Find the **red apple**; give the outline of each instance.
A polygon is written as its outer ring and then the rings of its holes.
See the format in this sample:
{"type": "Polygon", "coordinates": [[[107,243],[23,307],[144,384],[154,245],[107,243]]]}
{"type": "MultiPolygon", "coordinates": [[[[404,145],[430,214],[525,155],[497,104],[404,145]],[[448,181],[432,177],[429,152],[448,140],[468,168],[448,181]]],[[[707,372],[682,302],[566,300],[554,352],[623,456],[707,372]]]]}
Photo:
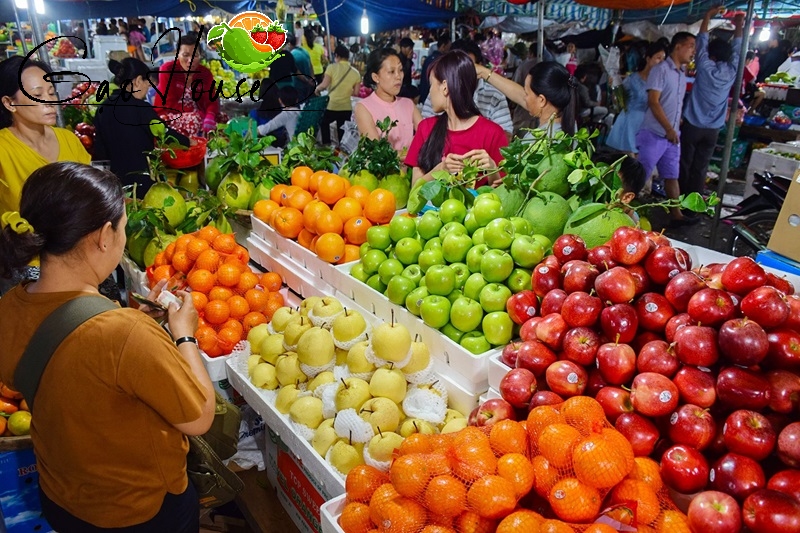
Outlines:
{"type": "Polygon", "coordinates": [[[645,372],[653,372],[672,378],[679,369],[680,363],[676,357],[672,348],[668,343],[662,340],[653,340],[644,345],[639,352],[637,359],[637,369],[640,373],[645,372]]]}
{"type": "Polygon", "coordinates": [[[570,327],[591,327],[595,325],[599,319],[603,308],[603,303],[599,298],[590,295],[585,292],[573,292],[567,296],[563,303],[560,313],[570,327]]]}
{"type": "Polygon", "coordinates": [[[667,323],[675,314],[675,310],[669,302],[663,295],[656,293],[645,293],[637,301],[635,305],[638,317],[639,325],[645,329],[656,332],[663,332],[667,323]]]}
{"type": "Polygon", "coordinates": [[[570,361],[563,360],[552,363],[547,369],[545,375],[547,384],[550,390],[565,398],[581,395],[585,389],[588,378],[588,374],[584,368],[570,361]]]}
{"type": "Polygon", "coordinates": [[[636,264],[627,267],[634,279],[636,285],[635,296],[637,297],[652,290],[653,285],[644,266],[640,264],[636,264]]]}
{"type": "Polygon", "coordinates": [[[603,272],[619,265],[614,259],[613,260],[610,246],[606,245],[601,245],[596,247],[589,249],[587,253],[587,261],[598,269],[599,272],[603,272]]]}
{"type": "Polygon", "coordinates": [[[551,313],[544,316],[541,322],[537,325],[536,332],[537,338],[551,349],[556,351],[560,351],[562,347],[564,337],[569,328],[568,325],[560,313],[551,313]]]}
{"type": "Polygon", "coordinates": [[[589,263],[584,261],[577,261],[573,260],[565,264],[562,268],[563,277],[562,286],[564,291],[569,294],[577,291],[590,292],[594,285],[595,280],[600,273],[598,269],[589,263]]]}
{"type": "Polygon", "coordinates": [[[535,340],[537,339],[536,334],[536,327],[543,317],[532,317],[522,324],[520,331],[520,338],[522,341],[535,340]]]}
{"type": "Polygon", "coordinates": [[[743,522],[751,533],[795,533],[800,531],[800,504],[791,497],[775,490],[765,489],[755,492],[748,496],[743,505],[743,522]]]}
{"type": "Polygon", "coordinates": [[[652,417],[664,416],[675,410],[678,404],[679,394],[678,390],[674,383],[664,376],[656,373],[641,373],[634,378],[631,388],[631,400],[635,411],[644,415],[652,417]]]}
{"type": "Polygon", "coordinates": [[[592,368],[588,373],[587,383],[583,393],[584,396],[595,397],[598,392],[609,385],[603,378],[601,374],[597,368],[592,368]]]}
{"type": "Polygon", "coordinates": [[[635,338],[638,328],[638,317],[635,309],[632,305],[624,303],[608,306],[602,310],[600,318],[601,328],[605,336],[611,341],[623,343],[629,343],[635,338]]]}
{"type": "Polygon", "coordinates": [[[552,246],[553,255],[555,255],[561,263],[565,263],[571,260],[584,260],[587,255],[587,249],[584,240],[579,236],[571,234],[565,234],[557,238],[554,242],[552,246]]]}
{"type": "Polygon", "coordinates": [[[538,340],[529,340],[523,342],[518,351],[517,358],[516,367],[528,369],[538,377],[543,375],[548,367],[558,359],[555,353],[538,340]]]}
{"type": "Polygon", "coordinates": [[[683,444],[694,448],[699,451],[704,450],[709,445],[716,435],[716,425],[714,419],[708,410],[692,404],[685,404],[671,414],[668,434],[670,439],[676,444],[683,444]]]}
{"type": "Polygon", "coordinates": [[[767,484],[767,488],[781,492],[790,496],[800,503],[800,470],[794,469],[788,469],[778,472],[772,476],[767,484]]]}
{"type": "Polygon", "coordinates": [[[742,314],[758,323],[766,329],[778,327],[788,319],[790,314],[790,306],[784,294],[773,287],[765,286],[756,289],[745,296],[740,303],[742,314]]]}
{"type": "Polygon", "coordinates": [[[750,410],[737,410],[729,415],[723,427],[723,438],[727,449],[731,452],[747,456],[758,461],[764,460],[774,449],[777,437],[776,433],[765,416],[750,410]]]}
{"type": "Polygon", "coordinates": [[[723,271],[721,280],[725,290],[733,292],[737,294],[744,295],[757,288],[766,284],[767,276],[763,268],[759,265],[750,257],[737,257],[728,264],[723,271]]]}
{"type": "Polygon", "coordinates": [[[524,324],[527,320],[536,315],[538,303],[538,299],[535,293],[531,290],[523,290],[511,296],[506,303],[506,309],[509,316],[515,323],[520,325],[524,324]]]}
{"type": "Polygon", "coordinates": [[[516,420],[516,413],[512,405],[502,398],[494,398],[488,400],[479,406],[476,421],[476,426],[490,426],[502,420],[516,420]]]}
{"type": "Polygon", "coordinates": [[[611,386],[607,386],[598,391],[595,398],[602,406],[609,421],[614,424],[620,415],[633,412],[633,407],[630,398],[630,393],[622,388],[611,386]]]}
{"type": "Polygon", "coordinates": [[[645,345],[649,342],[658,340],[663,342],[664,338],[663,335],[654,332],[648,331],[640,331],[636,336],[629,344],[634,350],[638,354],[645,345]]]}
{"type": "Polygon", "coordinates": [[[770,384],[770,401],[769,406],[774,412],[787,414],[800,411],[800,377],[795,373],[783,370],[773,370],[766,373],[766,377],[770,384]]]}
{"type": "Polygon", "coordinates": [[[785,427],[780,433],[778,438],[777,451],[778,457],[787,465],[794,468],[800,467],[800,422],[793,422],[785,427]]]}
{"type": "Polygon", "coordinates": [[[795,294],[795,289],[792,283],[784,277],[779,277],[774,274],[770,272],[766,272],[767,280],[766,285],[768,285],[776,288],[782,292],[787,296],[795,294]]]}
{"type": "Polygon", "coordinates": [[[544,317],[550,314],[556,313],[560,313],[563,305],[563,303],[567,296],[567,293],[561,289],[553,289],[546,294],[542,299],[540,307],[540,315],[544,317]]]}
{"type": "Polygon", "coordinates": [[[648,239],[651,243],[651,249],[659,246],[671,246],[671,242],[669,238],[664,235],[663,233],[654,231],[646,231],[645,234],[648,239]]]}
{"type": "Polygon", "coordinates": [[[681,313],[672,317],[665,326],[664,335],[667,342],[674,342],[675,333],[682,327],[690,325],[697,325],[692,320],[688,313],[681,313]]]}
{"type": "Polygon", "coordinates": [[[784,328],[779,328],[768,333],[768,337],[769,347],[767,356],[764,361],[764,365],[773,368],[796,371],[800,369],[800,332],[784,328]]]}
{"type": "Polygon", "coordinates": [[[725,322],[719,327],[718,342],[721,354],[734,364],[744,366],[753,366],[761,362],[767,354],[769,346],[767,334],[759,324],[747,318],[736,318],[725,322]]]}
{"type": "Polygon", "coordinates": [[[727,494],[717,491],[704,491],[694,497],[689,505],[687,516],[692,532],[717,533],[733,533],[741,530],[742,524],[740,507],[734,498],[727,494]]]}
{"type": "Polygon", "coordinates": [[[564,398],[551,391],[546,391],[538,390],[533,396],[529,404],[529,411],[538,406],[543,405],[557,405],[564,402],[564,398]]]}
{"type": "Polygon", "coordinates": [[[690,265],[687,261],[688,256],[681,250],[668,246],[658,246],[647,258],[645,262],[645,266],[649,275],[653,282],[659,285],[666,285],[674,277],[681,272],[688,270],[690,265]]]}
{"type": "Polygon", "coordinates": [[[685,366],[679,370],[673,378],[673,382],[677,388],[682,402],[696,405],[702,408],[710,408],[716,401],[717,396],[716,389],[716,381],[714,376],[708,369],[702,370],[698,368],[689,366],[685,366]]]}
{"type": "Polygon", "coordinates": [[[622,385],[628,383],[633,377],[636,371],[636,355],[632,348],[627,344],[615,343],[607,343],[602,345],[598,348],[596,357],[597,361],[597,367],[604,381],[611,385],[622,385]]]}
{"type": "Polygon", "coordinates": [[[595,281],[595,289],[599,298],[605,302],[610,302],[616,304],[629,302],[635,297],[636,286],[634,278],[626,268],[622,267],[615,267],[600,274],[595,281]]]}
{"type": "Polygon", "coordinates": [[[783,326],[786,328],[796,331],[800,331],[800,296],[792,294],[793,295],[787,296],[787,302],[790,308],[790,314],[783,326]]]}
{"type": "Polygon", "coordinates": [[[706,288],[695,293],[690,299],[687,306],[687,311],[694,321],[707,326],[717,326],[734,317],[736,308],[731,296],[726,291],[710,288],[706,288]]]}
{"type": "Polygon", "coordinates": [[[741,501],[754,492],[765,487],[766,482],[764,472],[759,463],[748,457],[733,453],[727,453],[714,463],[709,474],[710,488],[724,492],[741,501]]]}
{"type": "Polygon", "coordinates": [[[650,246],[646,237],[642,231],[636,228],[628,227],[624,226],[616,229],[609,242],[611,249],[613,259],[619,263],[625,265],[633,265],[643,260],[647,255],[650,250],[650,246]]]}
{"type": "Polygon", "coordinates": [[[624,413],[619,415],[614,423],[615,429],[624,435],[631,444],[635,456],[640,457],[644,457],[651,454],[660,438],[660,433],[656,425],[649,419],[636,413],[624,413]]]}
{"type": "Polygon", "coordinates": [[[546,294],[552,290],[560,288],[561,278],[559,267],[540,263],[533,271],[532,282],[532,290],[542,299],[546,294]]]}
{"type": "Polygon", "coordinates": [[[663,481],[670,488],[682,494],[692,494],[705,488],[708,482],[709,474],[709,466],[704,456],[692,447],[683,445],[674,445],[665,452],[661,459],[660,470],[663,481]]]}
{"type": "Polygon", "coordinates": [[[585,327],[578,327],[568,330],[564,337],[562,351],[562,357],[581,365],[587,366],[595,363],[596,359],[597,351],[600,345],[600,340],[598,334],[592,329],[585,327]]]}
{"type": "Polygon", "coordinates": [[[502,379],[499,385],[499,391],[504,399],[516,408],[528,407],[531,399],[537,388],[536,377],[531,371],[524,368],[514,368],[507,373],[502,379]]]}
{"type": "Polygon", "coordinates": [[[675,332],[674,340],[675,346],[675,353],[677,357],[682,363],[690,365],[708,367],[714,365],[717,361],[719,357],[717,339],[717,333],[716,329],[706,326],[694,326],[690,325],[681,328],[675,332]]]}
{"type": "Polygon", "coordinates": [[[716,388],[718,399],[731,409],[747,409],[760,411],[769,405],[770,397],[770,385],[768,380],[760,373],[734,366],[723,369],[717,376],[716,388]]]}
{"type": "Polygon", "coordinates": [[[677,274],[669,280],[664,290],[664,295],[676,310],[679,313],[685,312],[688,306],[688,302],[695,293],[707,287],[703,278],[698,274],[692,271],[685,271],[677,274]]]}
{"type": "Polygon", "coordinates": [[[506,365],[512,368],[516,367],[516,362],[518,355],[518,351],[523,342],[519,342],[513,341],[503,348],[501,355],[501,361],[506,365]]]}

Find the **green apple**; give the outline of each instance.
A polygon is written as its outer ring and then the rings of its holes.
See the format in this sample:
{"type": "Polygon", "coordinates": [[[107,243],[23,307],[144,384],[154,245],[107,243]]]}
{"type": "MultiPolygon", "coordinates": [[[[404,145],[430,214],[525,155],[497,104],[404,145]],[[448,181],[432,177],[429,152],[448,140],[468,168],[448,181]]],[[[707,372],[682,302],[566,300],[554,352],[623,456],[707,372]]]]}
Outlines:
{"type": "Polygon", "coordinates": [[[435,250],[442,251],[442,239],[437,236],[433,237],[425,242],[423,249],[426,250],[435,250]]]}
{"type": "Polygon", "coordinates": [[[366,283],[370,276],[370,274],[366,273],[363,263],[359,262],[351,266],[350,275],[357,280],[363,283],[366,283]]]}
{"type": "Polygon", "coordinates": [[[297,322],[293,322],[288,325],[284,331],[283,336],[283,342],[284,348],[289,347],[296,347],[300,339],[304,333],[313,327],[311,320],[306,317],[301,317],[297,322]]]}
{"type": "Polygon", "coordinates": [[[465,234],[448,233],[442,240],[442,251],[445,261],[449,263],[460,262],[464,261],[468,252],[473,247],[473,242],[469,235],[465,234]]]}
{"type": "Polygon", "coordinates": [[[477,272],[470,275],[464,285],[462,291],[465,296],[474,300],[479,300],[481,291],[488,283],[479,272],[477,272]]]}
{"type": "Polygon", "coordinates": [[[506,281],[506,284],[511,290],[515,294],[524,290],[531,290],[531,270],[520,268],[514,268],[506,281]]]}
{"type": "Polygon", "coordinates": [[[415,287],[418,286],[419,282],[423,277],[423,273],[418,264],[407,265],[403,271],[401,275],[405,277],[413,282],[415,287]]]}
{"type": "Polygon", "coordinates": [[[440,231],[439,236],[443,241],[445,236],[452,233],[468,235],[466,228],[462,223],[454,221],[444,224],[440,231]]]}
{"type": "Polygon", "coordinates": [[[352,346],[348,352],[346,362],[350,372],[358,374],[369,373],[374,371],[375,367],[372,363],[368,361],[365,354],[370,342],[368,341],[361,341],[352,346]]]}
{"type": "Polygon", "coordinates": [[[297,354],[289,351],[288,355],[282,355],[278,357],[275,367],[278,381],[282,387],[292,384],[305,383],[308,379],[306,375],[302,372],[297,354]]]}
{"type": "Polygon", "coordinates": [[[455,433],[463,429],[468,426],[468,419],[461,417],[463,418],[457,419],[453,419],[445,423],[441,430],[441,434],[455,433]]]}
{"type": "Polygon", "coordinates": [[[290,307],[281,307],[274,312],[271,324],[274,331],[278,333],[282,333],[292,318],[301,314],[299,311],[290,307]]]}
{"type": "Polygon", "coordinates": [[[476,230],[480,227],[477,222],[474,213],[470,210],[467,214],[463,222],[469,234],[473,235],[476,230]]]}
{"type": "Polygon", "coordinates": [[[320,456],[325,457],[329,449],[339,438],[333,427],[334,418],[330,418],[323,421],[317,428],[312,439],[311,444],[314,449],[320,456]]]}
{"type": "Polygon", "coordinates": [[[397,275],[392,277],[387,285],[386,294],[389,301],[397,305],[404,306],[406,298],[417,286],[413,281],[401,275],[397,275]]]}
{"type": "Polygon", "coordinates": [[[407,389],[407,383],[404,375],[401,370],[397,369],[383,368],[376,369],[370,381],[370,394],[374,397],[382,397],[387,398],[396,403],[401,403],[405,397],[407,389]]]}
{"type": "Polygon", "coordinates": [[[298,342],[296,351],[300,363],[304,364],[311,367],[319,367],[326,366],[335,360],[335,349],[333,336],[329,330],[318,327],[312,327],[301,336],[298,342]]]}
{"type": "Polygon", "coordinates": [[[255,366],[252,373],[251,381],[256,387],[268,390],[274,390],[279,386],[276,373],[276,369],[272,364],[266,363],[260,363],[255,366]]]}
{"type": "Polygon", "coordinates": [[[300,392],[296,385],[297,384],[289,384],[281,387],[278,392],[276,398],[276,409],[283,414],[288,414],[291,406],[297,398],[300,392]]]}
{"type": "Polygon", "coordinates": [[[264,323],[265,324],[260,324],[254,327],[248,332],[247,339],[251,348],[251,353],[256,354],[260,353],[259,350],[262,340],[270,335],[268,324],[264,323]]]}
{"type": "Polygon", "coordinates": [[[368,252],[373,249],[366,241],[359,246],[359,257],[361,258],[365,256],[367,252],[368,252]]]}
{"type": "Polygon", "coordinates": [[[503,209],[502,202],[497,198],[492,198],[488,196],[479,195],[474,202],[471,210],[479,227],[484,227],[490,222],[495,219],[503,216],[503,209]]]}
{"type": "Polygon", "coordinates": [[[365,274],[371,276],[377,273],[380,266],[389,257],[381,250],[374,249],[371,250],[361,257],[361,263],[363,266],[365,274]]]}
{"type": "Polygon", "coordinates": [[[392,432],[399,428],[401,416],[401,411],[396,402],[386,397],[374,397],[363,404],[359,412],[360,417],[371,425],[374,432],[377,434],[381,431],[388,431],[392,432]]]}
{"type": "Polygon", "coordinates": [[[514,323],[505,311],[490,312],[483,318],[482,325],[482,330],[487,341],[491,344],[496,346],[505,345],[509,343],[513,335],[514,323]]]}
{"type": "Polygon", "coordinates": [[[484,314],[482,306],[478,301],[462,296],[452,304],[450,312],[450,321],[454,327],[464,333],[476,330],[480,325],[484,314]]]}
{"type": "Polygon", "coordinates": [[[306,390],[310,392],[314,392],[317,388],[323,385],[333,383],[335,379],[333,372],[329,371],[325,371],[320,373],[311,380],[308,384],[306,390]]]}
{"type": "Polygon", "coordinates": [[[456,289],[462,289],[470,275],[470,272],[466,264],[461,262],[455,262],[449,265],[454,272],[456,277],[455,279],[456,283],[456,289]]]}
{"type": "Polygon", "coordinates": [[[426,273],[429,268],[434,265],[444,265],[445,263],[444,257],[442,251],[438,249],[433,248],[422,251],[418,258],[418,263],[422,272],[426,273]]]}
{"type": "Polygon", "coordinates": [[[371,336],[371,346],[376,357],[383,360],[395,363],[403,361],[408,355],[412,342],[412,337],[406,326],[397,322],[388,323],[384,322],[374,327],[371,336]]]}
{"type": "Polygon", "coordinates": [[[437,236],[443,224],[437,211],[428,211],[419,218],[417,226],[417,231],[422,238],[427,240],[437,236]]]}
{"type": "Polygon", "coordinates": [[[420,306],[422,302],[429,294],[429,293],[426,287],[418,287],[411,292],[406,298],[405,307],[406,305],[407,310],[416,316],[420,316],[420,306]]]}
{"type": "Polygon", "coordinates": [[[411,217],[400,215],[395,215],[389,223],[389,232],[391,240],[396,243],[402,239],[415,237],[417,233],[416,222],[411,217]]]}
{"type": "Polygon", "coordinates": [[[430,294],[445,296],[449,294],[455,289],[456,279],[455,271],[450,266],[444,265],[434,265],[427,269],[425,276],[425,285],[430,294]]]}
{"type": "Polygon", "coordinates": [[[485,228],[481,227],[475,230],[472,234],[472,241],[474,245],[485,244],[485,228]]]}
{"type": "Polygon", "coordinates": [[[530,223],[527,219],[520,217],[516,216],[510,218],[510,220],[514,226],[516,235],[531,235],[532,227],[530,223]]]}
{"type": "Polygon", "coordinates": [[[420,315],[424,323],[430,327],[437,329],[442,327],[449,322],[450,310],[451,306],[450,302],[446,297],[438,295],[430,295],[424,298],[420,306],[420,315]]]}
{"type": "Polygon", "coordinates": [[[358,311],[350,309],[345,309],[342,313],[336,317],[331,325],[331,331],[334,341],[341,343],[346,343],[362,335],[367,329],[367,323],[362,314],[358,311]]]}
{"type": "Polygon", "coordinates": [[[490,249],[482,256],[481,261],[480,272],[488,282],[502,282],[507,279],[514,267],[514,261],[509,253],[501,250],[494,249],[490,249]]]}
{"type": "Polygon", "coordinates": [[[303,396],[295,400],[292,404],[289,410],[289,416],[295,423],[302,424],[312,429],[316,429],[321,424],[324,419],[323,412],[323,403],[321,399],[313,396],[303,396]]]}
{"type": "Polygon", "coordinates": [[[537,241],[541,243],[545,250],[549,250],[552,246],[552,242],[547,236],[539,234],[533,234],[532,237],[537,241]]]}
{"type": "Polygon", "coordinates": [[[412,342],[411,350],[412,354],[410,361],[401,371],[405,374],[412,374],[426,369],[430,363],[430,353],[427,347],[424,343],[415,341],[416,342],[412,342]]]}
{"type": "Polygon", "coordinates": [[[474,330],[473,332],[465,333],[459,344],[471,353],[475,355],[481,354],[491,349],[491,346],[482,333],[474,330]]]}
{"type": "Polygon", "coordinates": [[[369,390],[369,384],[364,380],[358,378],[350,377],[341,382],[335,396],[335,405],[337,412],[349,408],[355,409],[357,412],[365,402],[371,398],[369,390]]]}
{"type": "Polygon", "coordinates": [[[479,244],[472,247],[467,254],[466,259],[466,263],[470,272],[477,273],[475,272],[480,272],[480,267],[482,259],[489,249],[487,244],[479,244]]]}
{"type": "Polygon", "coordinates": [[[505,285],[498,283],[490,283],[481,289],[479,297],[479,301],[481,306],[486,313],[501,311],[505,311],[507,301],[512,295],[511,290],[505,285]]]}
{"type": "Polygon", "coordinates": [[[384,251],[388,249],[392,242],[390,231],[388,226],[377,226],[372,226],[366,231],[367,242],[371,248],[384,251]]]}
{"type": "Polygon", "coordinates": [[[374,274],[368,279],[366,284],[371,288],[378,292],[382,294],[386,291],[386,285],[382,282],[378,274],[374,274]]]}
{"type": "Polygon", "coordinates": [[[455,221],[455,222],[462,223],[466,217],[467,209],[463,202],[456,199],[451,198],[444,201],[439,208],[439,219],[445,224],[455,221]]]}
{"type": "Polygon", "coordinates": [[[458,344],[460,340],[464,333],[456,328],[452,323],[448,322],[448,323],[441,327],[439,331],[454,342],[458,344]]]}
{"type": "Polygon", "coordinates": [[[382,262],[378,269],[378,274],[381,281],[384,285],[388,285],[390,279],[396,275],[400,275],[404,268],[404,264],[400,260],[393,258],[389,258],[382,262]]]}
{"type": "Polygon", "coordinates": [[[423,250],[421,242],[415,238],[411,237],[404,237],[398,241],[394,248],[394,256],[405,266],[417,263],[419,257],[423,250]]]}
{"type": "Polygon", "coordinates": [[[517,235],[511,244],[510,251],[512,258],[517,265],[524,268],[532,268],[541,262],[545,254],[545,249],[541,242],[528,235],[517,235]]]}
{"type": "Polygon", "coordinates": [[[332,447],[330,451],[330,464],[345,476],[354,468],[364,463],[363,456],[363,445],[358,444],[354,445],[345,440],[338,440],[332,447]]]}
{"type": "Polygon", "coordinates": [[[263,339],[259,348],[259,352],[263,360],[274,365],[277,361],[277,357],[285,352],[284,343],[284,334],[272,334],[263,339]]]}
{"type": "Polygon", "coordinates": [[[387,462],[391,461],[395,450],[399,448],[404,440],[404,437],[394,432],[384,431],[380,431],[370,441],[368,445],[368,451],[371,458],[376,461],[381,462],[387,462]]]}
{"type": "Polygon", "coordinates": [[[489,222],[484,229],[484,238],[487,245],[492,249],[503,250],[507,250],[511,245],[515,236],[515,228],[512,222],[505,218],[498,218],[489,222]]]}
{"type": "Polygon", "coordinates": [[[459,289],[455,289],[445,297],[450,301],[452,307],[452,303],[456,301],[459,298],[463,297],[463,292],[459,289]]]}
{"type": "Polygon", "coordinates": [[[417,418],[408,418],[402,422],[400,430],[400,435],[405,438],[406,438],[415,433],[427,434],[428,435],[435,434],[436,430],[434,426],[428,422],[417,418]]]}

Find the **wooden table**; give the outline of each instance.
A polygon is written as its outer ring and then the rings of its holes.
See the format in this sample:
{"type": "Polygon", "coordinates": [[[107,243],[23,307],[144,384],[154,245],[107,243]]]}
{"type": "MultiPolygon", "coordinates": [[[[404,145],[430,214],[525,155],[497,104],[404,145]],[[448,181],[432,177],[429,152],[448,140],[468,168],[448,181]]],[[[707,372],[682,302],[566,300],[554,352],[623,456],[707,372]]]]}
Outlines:
{"type": "Polygon", "coordinates": [[[743,124],[740,128],[740,137],[747,137],[762,140],[768,140],[772,142],[787,142],[800,140],[800,130],[778,130],[765,127],[759,127],[743,124]]]}

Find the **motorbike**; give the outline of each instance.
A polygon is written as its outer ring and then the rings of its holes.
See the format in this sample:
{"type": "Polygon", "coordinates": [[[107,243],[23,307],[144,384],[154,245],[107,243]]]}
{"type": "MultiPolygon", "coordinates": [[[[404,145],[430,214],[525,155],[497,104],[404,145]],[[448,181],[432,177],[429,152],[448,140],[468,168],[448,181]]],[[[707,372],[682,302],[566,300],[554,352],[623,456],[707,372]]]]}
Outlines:
{"type": "Polygon", "coordinates": [[[765,250],[789,189],[792,180],[766,172],[754,174],[753,188],[757,191],[740,202],[733,213],[720,219],[733,225],[732,236],[729,245],[729,255],[754,257],[759,252],[765,250]]]}

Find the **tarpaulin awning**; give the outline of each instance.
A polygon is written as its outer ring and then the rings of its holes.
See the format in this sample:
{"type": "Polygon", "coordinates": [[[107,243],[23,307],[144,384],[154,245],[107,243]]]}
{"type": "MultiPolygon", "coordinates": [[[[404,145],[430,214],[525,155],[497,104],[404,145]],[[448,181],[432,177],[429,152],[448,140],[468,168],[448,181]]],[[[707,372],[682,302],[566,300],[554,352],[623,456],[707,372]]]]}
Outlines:
{"type": "MultiPolygon", "coordinates": [[[[408,0],[392,2],[385,0],[327,0],[327,13],[330,26],[329,33],[337,37],[346,37],[360,35],[361,19],[365,8],[369,21],[369,33],[375,33],[413,26],[418,26],[438,22],[444,25],[457,16],[456,12],[431,6],[421,0],[408,0]]],[[[312,0],[312,4],[320,22],[326,26],[325,0],[312,0]]]]}
{"type": "MultiPolygon", "coordinates": [[[[544,0],[544,18],[556,24],[563,24],[580,22],[586,30],[604,29],[611,23],[613,10],[582,5],[572,0],[544,0]]],[[[504,17],[504,22],[520,18],[525,19],[531,17],[536,18],[538,6],[536,2],[523,5],[510,4],[504,0],[461,0],[458,4],[460,8],[472,8],[483,16],[492,17],[504,17]]],[[[512,32],[513,30],[502,30],[512,32]]]]}
{"type": "MultiPolygon", "coordinates": [[[[503,32],[522,34],[523,33],[529,33],[537,31],[539,26],[537,17],[527,16],[489,16],[484,19],[480,27],[482,29],[489,28],[493,28],[503,32]]],[[[542,26],[545,28],[554,24],[556,22],[544,18],[542,26]]]]}
{"type": "MultiPolygon", "coordinates": [[[[81,20],[85,19],[136,16],[172,17],[195,16],[203,16],[216,9],[234,13],[256,9],[256,0],[194,0],[190,2],[183,0],[44,0],[45,13],[38,15],[42,21],[53,20],[81,20]]],[[[14,20],[12,0],[0,0],[0,21],[7,22],[14,20]]],[[[27,9],[19,9],[21,20],[28,20],[27,9]]]]}

